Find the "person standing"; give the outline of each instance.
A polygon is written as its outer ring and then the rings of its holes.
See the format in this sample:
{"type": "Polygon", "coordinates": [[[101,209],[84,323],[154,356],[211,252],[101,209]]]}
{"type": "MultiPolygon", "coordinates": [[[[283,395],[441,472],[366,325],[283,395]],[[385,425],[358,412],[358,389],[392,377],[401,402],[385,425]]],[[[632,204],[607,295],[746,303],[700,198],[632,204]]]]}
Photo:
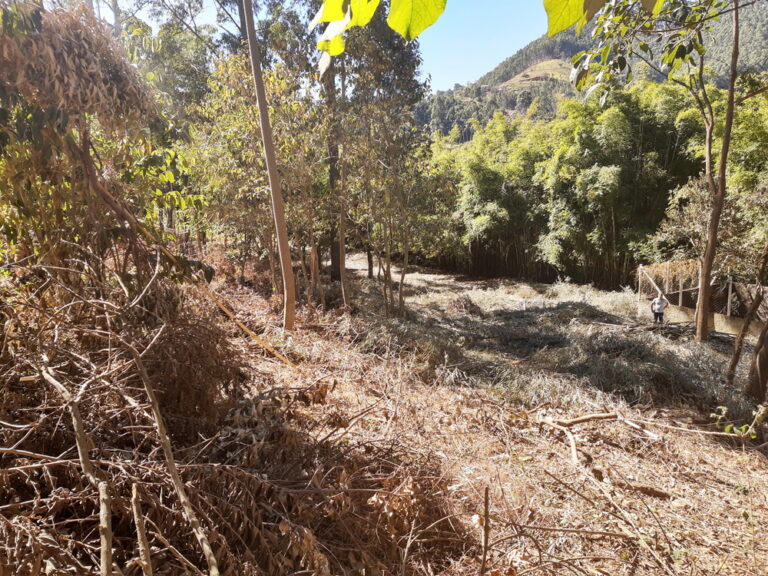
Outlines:
{"type": "Polygon", "coordinates": [[[664,312],[667,306],[669,306],[669,302],[663,294],[662,292],[659,292],[657,297],[652,300],[651,305],[651,310],[654,316],[654,324],[664,324],[664,312]]]}

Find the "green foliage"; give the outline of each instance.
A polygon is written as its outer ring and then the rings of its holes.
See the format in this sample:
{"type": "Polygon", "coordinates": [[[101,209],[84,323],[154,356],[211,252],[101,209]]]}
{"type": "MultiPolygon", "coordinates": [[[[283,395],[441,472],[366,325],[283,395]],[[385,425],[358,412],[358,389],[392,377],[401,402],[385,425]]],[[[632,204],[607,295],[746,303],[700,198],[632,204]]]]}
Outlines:
{"type": "MultiPolygon", "coordinates": [[[[366,26],[373,18],[381,0],[324,0],[311,25],[312,29],[319,23],[328,23],[318,43],[318,48],[331,56],[337,56],[345,51],[344,33],[349,29],[366,26]]],[[[446,6],[446,0],[390,0],[388,4],[389,10],[387,21],[390,27],[408,41],[413,40],[441,16],[446,6]]]]}
{"type": "Polygon", "coordinates": [[[407,40],[412,40],[427,28],[436,22],[446,8],[446,0],[391,0],[390,12],[387,20],[390,26],[407,40]]]}
{"type": "Polygon", "coordinates": [[[451,223],[470,255],[470,264],[477,273],[502,273],[546,279],[558,274],[611,287],[627,281],[643,240],[653,233],[664,216],[669,190],[700,170],[700,160],[690,153],[689,144],[700,133],[676,122],[685,109],[679,105],[682,90],[673,86],[645,83],[630,90],[616,91],[602,107],[597,95],[584,102],[563,99],[554,118],[521,117],[511,120],[498,113],[486,126],[476,125],[474,139],[461,145],[448,138],[437,138],[434,155],[440,169],[457,184],[456,217],[451,223]]]}

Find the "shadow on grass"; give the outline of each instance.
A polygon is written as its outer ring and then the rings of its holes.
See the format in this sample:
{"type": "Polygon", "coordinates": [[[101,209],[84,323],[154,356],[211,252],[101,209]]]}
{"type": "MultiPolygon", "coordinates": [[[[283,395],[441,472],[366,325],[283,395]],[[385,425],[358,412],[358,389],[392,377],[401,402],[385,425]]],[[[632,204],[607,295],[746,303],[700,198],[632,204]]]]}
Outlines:
{"type": "MultiPolygon", "coordinates": [[[[455,307],[428,304],[408,311],[407,318],[376,321],[371,327],[370,341],[381,341],[381,336],[395,334],[398,344],[424,360],[423,378],[438,381],[453,366],[449,384],[488,385],[496,387],[511,400],[527,405],[550,401],[559,405],[594,404],[596,392],[620,399],[629,404],[645,404],[657,407],[688,407],[699,411],[704,419],[718,406],[727,406],[731,415],[737,418],[749,417],[752,409],[741,393],[725,386],[723,376],[729,353],[721,343],[698,344],[686,339],[672,340],[633,321],[606,312],[587,302],[565,301],[552,306],[527,307],[519,310],[507,309],[484,313],[466,305],[467,294],[457,297],[463,306],[455,307]]],[[[520,302],[510,298],[510,307],[520,302]]]]}

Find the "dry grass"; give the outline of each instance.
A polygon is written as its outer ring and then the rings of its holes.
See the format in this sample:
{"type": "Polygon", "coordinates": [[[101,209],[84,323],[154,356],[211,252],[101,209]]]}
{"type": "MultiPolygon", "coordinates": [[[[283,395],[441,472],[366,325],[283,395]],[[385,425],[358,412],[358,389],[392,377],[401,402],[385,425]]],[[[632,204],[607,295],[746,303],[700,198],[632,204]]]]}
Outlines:
{"type": "MultiPolygon", "coordinates": [[[[763,454],[717,435],[696,403],[708,405],[727,395],[717,384],[722,350],[664,337],[625,315],[630,297],[564,285],[550,287],[498,282],[473,282],[422,272],[407,286],[409,313],[406,319],[388,319],[372,314],[318,316],[315,310],[301,309],[298,330],[282,335],[272,304],[248,289],[220,285],[242,319],[297,364],[295,369],[271,357],[224,323],[244,377],[236,406],[219,419],[217,432],[194,445],[176,444],[181,469],[223,565],[241,574],[356,574],[469,576],[481,573],[483,490],[490,491],[488,575],[558,574],[669,575],[758,574],[768,558],[768,548],[757,529],[767,521],[768,469],[763,454]],[[610,418],[570,424],[567,419],[591,413],[611,414],[610,418]]],[[[163,493],[167,480],[150,454],[142,465],[111,452],[108,457],[134,477],[144,474],[155,534],[170,534],[177,549],[199,568],[205,566],[172,499],[163,493]]],[[[119,557],[127,575],[138,574],[129,521],[119,525],[119,557]]],[[[165,575],[185,573],[167,547],[157,546],[155,559],[165,575]]],[[[360,280],[359,307],[375,311],[376,285],[360,280]]],[[[95,504],[86,488],[79,484],[79,519],[92,512],[95,504]]],[[[45,508],[32,506],[18,518],[47,517],[45,508]]],[[[37,485],[47,506],[50,477],[39,477],[37,485]]],[[[71,463],[73,477],[60,473],[61,481],[74,484],[78,465],[71,463]]],[[[7,440],[18,440],[19,431],[3,430],[7,440]]],[[[56,523],[68,514],[57,507],[56,523]]],[[[125,486],[119,483],[118,497],[125,498],[125,486]]],[[[42,533],[28,541],[45,542],[42,533]]],[[[94,558],[78,557],[90,567],[94,558]]]]}

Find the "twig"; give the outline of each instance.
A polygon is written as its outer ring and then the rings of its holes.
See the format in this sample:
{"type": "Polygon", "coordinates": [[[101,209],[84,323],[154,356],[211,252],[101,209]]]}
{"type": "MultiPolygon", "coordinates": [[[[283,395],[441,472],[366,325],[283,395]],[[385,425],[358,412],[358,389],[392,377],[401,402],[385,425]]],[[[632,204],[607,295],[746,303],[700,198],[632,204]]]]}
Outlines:
{"type": "MultiPolygon", "coordinates": [[[[534,525],[524,525],[515,523],[514,526],[519,529],[524,529],[563,533],[583,534],[584,535],[610,537],[635,540],[639,537],[634,535],[616,532],[601,531],[582,529],[553,527],[534,525]]],[[[492,543],[490,546],[492,548],[501,543],[508,540],[519,537],[519,533],[500,538],[492,543]]]]}
{"type": "Polygon", "coordinates": [[[567,437],[570,445],[571,459],[574,465],[579,465],[579,462],[577,446],[575,438],[571,431],[567,428],[551,421],[551,420],[544,419],[539,421],[549,426],[564,433],[567,437]]]}
{"type": "Polygon", "coordinates": [[[132,493],[131,504],[137,535],[137,539],[140,557],[140,563],[144,576],[153,576],[150,546],[147,537],[144,519],[141,508],[141,497],[138,484],[134,483],[132,486],[132,493]]]}
{"type": "Polygon", "coordinates": [[[154,536],[170,551],[172,555],[178,559],[186,567],[199,576],[205,576],[203,572],[202,572],[193,564],[163,536],[158,527],[155,523],[149,520],[155,528],[154,536]]]}
{"type": "Polygon", "coordinates": [[[656,426],[661,428],[686,432],[700,435],[721,437],[733,439],[737,437],[732,433],[719,432],[693,429],[663,424],[650,420],[640,419],[636,419],[637,422],[641,422],[644,424],[656,426]]]}
{"type": "Polygon", "coordinates": [[[645,549],[665,572],[671,576],[678,576],[677,571],[669,563],[665,562],[653,548],[641,537],[641,533],[630,514],[617,504],[604,485],[589,474],[584,474],[588,479],[596,485],[605,498],[622,518],[633,530],[641,547],[645,549]]]}
{"type": "Polygon", "coordinates": [[[662,499],[668,499],[672,498],[672,494],[652,486],[635,484],[621,480],[618,481],[614,480],[614,484],[619,487],[639,492],[646,495],[662,499]]]}
{"type": "Polygon", "coordinates": [[[55,388],[64,399],[67,404],[72,417],[75,434],[78,453],[83,471],[90,484],[95,488],[98,488],[100,480],[93,465],[88,453],[92,445],[92,443],[85,430],[78,404],[69,391],[55,378],[47,367],[43,367],[41,373],[44,379],[55,388]]]}
{"type": "Polygon", "coordinates": [[[101,576],[112,576],[112,539],[111,516],[111,501],[109,493],[109,484],[105,481],[101,481],[98,485],[100,510],[99,515],[99,524],[100,544],[101,552],[100,556],[101,560],[101,568],[100,572],[101,576]]]}
{"type": "Polygon", "coordinates": [[[52,462],[54,461],[58,461],[59,459],[55,457],[47,455],[35,453],[23,450],[7,448],[0,447],[0,455],[8,454],[26,458],[41,460],[52,462]]]}
{"type": "Polygon", "coordinates": [[[487,559],[489,547],[490,527],[490,497],[489,486],[486,486],[484,493],[484,513],[483,536],[483,540],[482,544],[483,548],[482,556],[482,560],[480,568],[479,576],[485,576],[487,565],[487,559]]]}
{"type": "Polygon", "coordinates": [[[596,414],[590,414],[568,420],[559,420],[553,421],[558,425],[567,428],[579,424],[597,420],[614,420],[618,419],[618,413],[598,413],[596,414]]]}

